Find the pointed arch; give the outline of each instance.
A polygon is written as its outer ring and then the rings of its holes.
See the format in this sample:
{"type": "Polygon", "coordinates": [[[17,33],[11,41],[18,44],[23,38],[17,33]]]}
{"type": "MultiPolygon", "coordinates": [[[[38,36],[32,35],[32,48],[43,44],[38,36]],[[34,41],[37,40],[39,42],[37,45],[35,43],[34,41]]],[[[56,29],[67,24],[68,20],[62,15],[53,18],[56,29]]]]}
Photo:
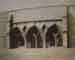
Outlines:
{"type": "Polygon", "coordinates": [[[11,40],[10,38],[10,47],[13,48],[18,48],[20,46],[24,46],[24,39],[19,28],[18,27],[14,27],[11,32],[12,34],[10,36],[11,40]]]}
{"type": "Polygon", "coordinates": [[[56,24],[54,24],[48,28],[47,33],[46,33],[46,47],[48,48],[48,47],[54,46],[55,47],[55,44],[57,44],[57,46],[61,46],[63,42],[62,42],[62,37],[61,37],[61,34],[59,32],[58,26],[56,24]],[[56,39],[55,37],[54,34],[57,34],[56,39]],[[58,39],[58,40],[57,39],[58,39]],[[58,42],[57,42],[58,41],[58,42]]]}
{"type": "Polygon", "coordinates": [[[35,26],[30,27],[26,34],[27,46],[27,47],[30,46],[32,48],[42,48],[43,46],[43,42],[39,29],[34,25],[35,26]]]}

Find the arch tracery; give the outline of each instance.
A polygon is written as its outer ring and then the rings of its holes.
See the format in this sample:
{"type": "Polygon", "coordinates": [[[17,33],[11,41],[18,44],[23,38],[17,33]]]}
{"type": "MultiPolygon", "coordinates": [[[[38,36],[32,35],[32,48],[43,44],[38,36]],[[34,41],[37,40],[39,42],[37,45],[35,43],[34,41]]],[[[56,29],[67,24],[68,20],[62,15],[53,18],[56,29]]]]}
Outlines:
{"type": "Polygon", "coordinates": [[[41,48],[46,47],[46,48],[58,46],[63,46],[63,42],[62,35],[60,29],[56,23],[57,21],[61,21],[59,20],[46,20],[44,21],[36,21],[38,22],[34,21],[24,22],[19,23],[22,25],[20,25],[17,27],[18,26],[14,27],[13,28],[13,23],[11,23],[12,27],[10,30],[10,47],[13,48],[18,48],[20,46],[24,46],[25,44],[26,48],[41,48]],[[26,23],[25,25],[23,24],[20,23],[26,23]],[[23,29],[20,28],[24,27],[23,28],[23,29]],[[53,24],[54,23],[56,24],[53,24]]]}
{"type": "MultiPolygon", "coordinates": [[[[27,44],[28,43],[30,43],[30,47],[33,48],[42,48],[42,39],[39,29],[35,26],[31,26],[33,27],[30,27],[26,35],[27,44]]],[[[27,46],[28,48],[28,45],[27,46]]]]}
{"type": "Polygon", "coordinates": [[[62,46],[63,43],[62,36],[59,30],[57,25],[55,24],[53,24],[53,25],[49,27],[46,33],[46,47],[48,48],[49,47],[62,46]]]}

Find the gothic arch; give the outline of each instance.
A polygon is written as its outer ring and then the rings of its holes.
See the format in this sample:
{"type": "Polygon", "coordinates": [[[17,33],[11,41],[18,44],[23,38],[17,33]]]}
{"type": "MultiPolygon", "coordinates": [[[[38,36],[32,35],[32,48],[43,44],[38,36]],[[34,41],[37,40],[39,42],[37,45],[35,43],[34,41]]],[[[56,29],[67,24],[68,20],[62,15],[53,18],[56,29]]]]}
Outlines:
{"type": "Polygon", "coordinates": [[[49,27],[46,33],[46,46],[47,48],[53,46],[55,47],[55,39],[54,34],[58,34],[56,38],[58,39],[57,47],[58,46],[62,46],[62,38],[60,33],[59,32],[58,26],[55,24],[53,24],[53,25],[49,27]]]}
{"type": "Polygon", "coordinates": [[[27,47],[30,46],[30,48],[42,48],[43,46],[43,41],[39,30],[35,25],[31,27],[30,27],[26,34],[27,46],[27,47]]]}
{"type": "Polygon", "coordinates": [[[24,46],[24,39],[20,30],[18,27],[14,27],[10,33],[11,33],[10,38],[10,48],[18,48],[20,46],[24,46]]]}

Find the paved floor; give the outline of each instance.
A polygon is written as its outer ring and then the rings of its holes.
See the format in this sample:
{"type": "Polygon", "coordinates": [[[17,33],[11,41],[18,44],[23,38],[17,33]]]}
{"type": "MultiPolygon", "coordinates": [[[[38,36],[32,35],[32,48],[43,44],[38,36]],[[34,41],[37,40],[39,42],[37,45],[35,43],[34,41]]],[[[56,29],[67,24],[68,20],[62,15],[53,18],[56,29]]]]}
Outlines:
{"type": "Polygon", "coordinates": [[[27,49],[20,47],[22,48],[19,48],[11,50],[4,49],[0,49],[0,60],[75,60],[75,49],[61,48],[52,48],[44,49],[46,48],[38,49],[27,49]]]}

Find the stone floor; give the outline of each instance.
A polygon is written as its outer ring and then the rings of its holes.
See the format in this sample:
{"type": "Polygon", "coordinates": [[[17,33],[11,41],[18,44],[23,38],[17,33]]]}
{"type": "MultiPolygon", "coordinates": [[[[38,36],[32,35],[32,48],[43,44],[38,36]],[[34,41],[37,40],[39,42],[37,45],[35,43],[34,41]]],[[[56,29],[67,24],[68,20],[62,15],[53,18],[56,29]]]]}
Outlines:
{"type": "Polygon", "coordinates": [[[10,50],[11,49],[0,49],[0,60],[75,60],[75,49],[71,48],[73,49],[63,48],[47,48],[49,49],[44,48],[40,49],[26,49],[22,47],[19,48],[10,50]]]}

